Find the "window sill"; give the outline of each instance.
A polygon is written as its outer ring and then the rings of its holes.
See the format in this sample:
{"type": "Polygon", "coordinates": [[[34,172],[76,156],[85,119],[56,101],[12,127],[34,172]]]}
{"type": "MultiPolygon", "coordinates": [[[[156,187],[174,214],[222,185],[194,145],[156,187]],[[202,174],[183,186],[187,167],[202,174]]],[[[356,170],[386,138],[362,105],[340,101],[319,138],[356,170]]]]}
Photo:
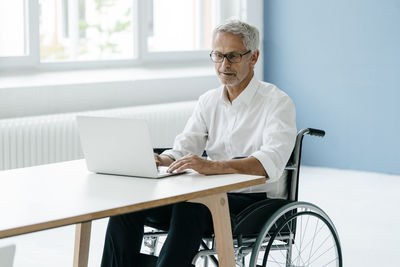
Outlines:
{"type": "Polygon", "coordinates": [[[81,70],[44,71],[27,70],[7,72],[0,72],[0,89],[11,88],[21,88],[28,87],[49,86],[70,85],[117,82],[141,80],[168,79],[173,78],[211,76],[215,73],[211,64],[199,64],[192,66],[174,66],[156,65],[144,67],[118,68],[112,68],[81,70]]]}
{"type": "Polygon", "coordinates": [[[30,71],[0,72],[0,119],[18,117],[70,112],[160,103],[195,100],[204,92],[219,85],[212,64],[193,65],[145,66],[140,67],[60,71],[30,71]]]}

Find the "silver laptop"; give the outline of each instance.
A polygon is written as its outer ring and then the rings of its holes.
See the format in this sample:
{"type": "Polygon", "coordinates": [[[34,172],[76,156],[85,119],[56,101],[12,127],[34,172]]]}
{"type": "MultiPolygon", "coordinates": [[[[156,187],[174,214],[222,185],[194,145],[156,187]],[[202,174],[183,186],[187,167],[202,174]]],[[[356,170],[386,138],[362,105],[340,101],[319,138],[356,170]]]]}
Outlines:
{"type": "Polygon", "coordinates": [[[157,167],[155,162],[149,130],[145,120],[136,119],[101,117],[81,116],[77,116],[77,123],[82,147],[88,170],[94,172],[99,173],[140,177],[155,178],[165,177],[178,174],[179,173],[166,173],[167,167],[157,167]]]}
{"type": "Polygon", "coordinates": [[[15,245],[7,245],[9,246],[1,247],[0,248],[0,266],[3,267],[12,267],[13,265],[15,253],[16,248],[15,245]]]}

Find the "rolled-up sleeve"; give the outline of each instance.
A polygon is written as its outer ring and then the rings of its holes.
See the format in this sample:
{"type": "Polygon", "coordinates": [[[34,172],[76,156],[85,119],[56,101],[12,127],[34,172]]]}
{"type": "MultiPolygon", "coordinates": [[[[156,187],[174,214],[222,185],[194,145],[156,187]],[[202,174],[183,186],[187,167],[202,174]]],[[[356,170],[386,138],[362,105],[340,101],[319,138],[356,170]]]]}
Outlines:
{"type": "Polygon", "coordinates": [[[262,144],[259,149],[250,155],[260,161],[269,177],[270,178],[267,183],[275,182],[280,178],[292,152],[294,147],[297,133],[296,124],[296,113],[294,104],[290,98],[285,95],[274,103],[275,107],[271,108],[271,114],[268,115],[266,119],[266,126],[263,131],[262,136],[262,144]]]}

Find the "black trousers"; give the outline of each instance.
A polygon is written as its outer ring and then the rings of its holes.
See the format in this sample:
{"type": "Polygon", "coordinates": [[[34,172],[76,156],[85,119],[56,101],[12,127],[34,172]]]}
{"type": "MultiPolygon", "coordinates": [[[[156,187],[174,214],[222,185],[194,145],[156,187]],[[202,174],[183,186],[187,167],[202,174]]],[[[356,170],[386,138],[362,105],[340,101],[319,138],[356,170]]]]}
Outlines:
{"type": "MultiPolygon", "coordinates": [[[[104,267],[141,267],[136,265],[139,260],[139,256],[144,232],[144,226],[156,224],[163,225],[169,228],[168,235],[159,255],[157,263],[157,267],[189,267],[193,258],[199,249],[202,238],[208,233],[212,233],[213,229],[211,214],[207,207],[201,204],[195,203],[183,202],[178,204],[169,205],[122,215],[111,217],[108,224],[101,266],[104,267]]],[[[228,193],[229,208],[231,216],[235,216],[248,206],[260,200],[266,199],[266,193],[228,193]]]]}

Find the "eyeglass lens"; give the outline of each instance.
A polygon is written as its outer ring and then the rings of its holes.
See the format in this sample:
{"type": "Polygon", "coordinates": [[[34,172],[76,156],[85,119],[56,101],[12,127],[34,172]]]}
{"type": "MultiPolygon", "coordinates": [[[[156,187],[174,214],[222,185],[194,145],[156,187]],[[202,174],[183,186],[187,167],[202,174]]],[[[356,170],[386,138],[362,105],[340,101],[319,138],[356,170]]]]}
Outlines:
{"type": "Polygon", "coordinates": [[[233,63],[237,63],[241,61],[241,55],[238,53],[233,53],[225,54],[213,52],[211,54],[211,58],[214,62],[219,63],[223,62],[223,61],[225,57],[227,58],[229,62],[233,63]]]}

